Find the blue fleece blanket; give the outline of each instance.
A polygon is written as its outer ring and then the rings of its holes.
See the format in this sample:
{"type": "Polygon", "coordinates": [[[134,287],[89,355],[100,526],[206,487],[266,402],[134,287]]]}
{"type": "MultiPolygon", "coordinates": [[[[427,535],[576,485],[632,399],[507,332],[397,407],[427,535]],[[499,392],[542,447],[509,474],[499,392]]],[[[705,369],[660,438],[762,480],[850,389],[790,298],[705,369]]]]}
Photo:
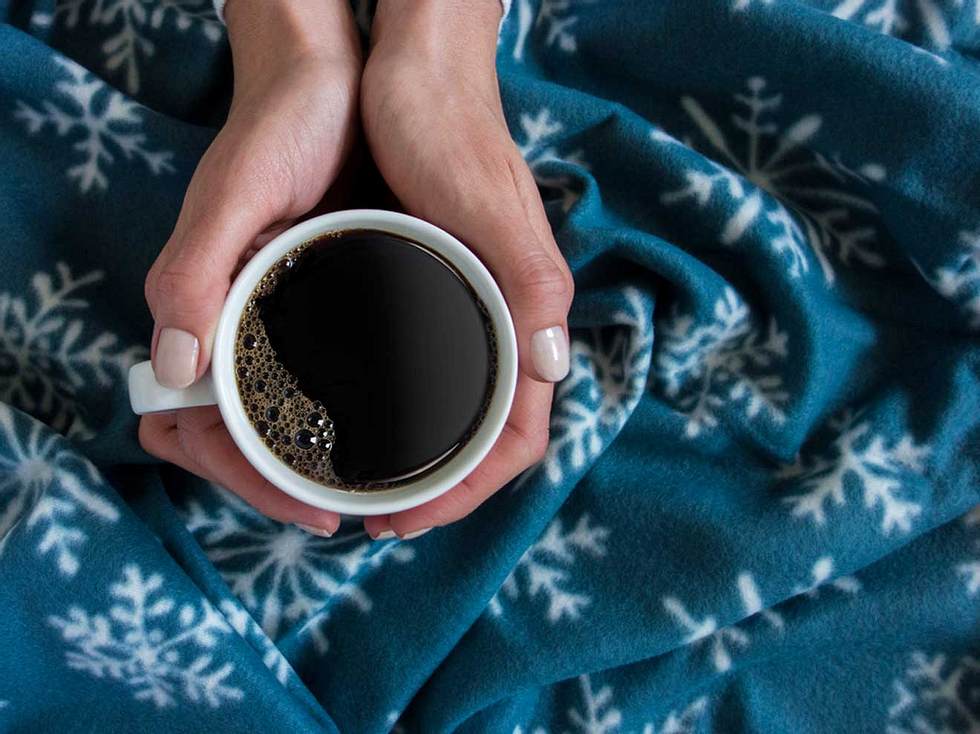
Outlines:
{"type": "Polygon", "coordinates": [[[172,228],[188,178],[227,110],[231,66],[223,31],[206,0],[0,0],[0,670],[0,731],[672,733],[701,732],[980,732],[980,107],[980,0],[516,0],[500,31],[499,72],[510,127],[540,184],[559,243],[576,276],[571,374],[557,389],[547,458],[467,520],[412,542],[371,542],[355,524],[328,540],[267,520],[223,491],[151,459],[140,451],[123,384],[126,367],[144,356],[152,325],[141,294],[144,275],[172,228]]]}

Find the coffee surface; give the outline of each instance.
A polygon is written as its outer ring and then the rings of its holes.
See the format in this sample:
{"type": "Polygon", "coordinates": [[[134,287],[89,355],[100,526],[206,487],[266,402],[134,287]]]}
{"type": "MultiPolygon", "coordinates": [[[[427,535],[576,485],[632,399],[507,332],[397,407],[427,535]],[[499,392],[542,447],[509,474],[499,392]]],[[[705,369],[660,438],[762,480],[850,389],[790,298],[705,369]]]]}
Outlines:
{"type": "Polygon", "coordinates": [[[251,423],[277,457],[317,482],[361,488],[392,485],[440,464],[464,443],[482,419],[493,386],[495,337],[484,307],[467,283],[440,257],[416,243],[383,232],[360,230],[324,236],[287,253],[257,285],[239,327],[236,349],[237,385],[251,423]]]}

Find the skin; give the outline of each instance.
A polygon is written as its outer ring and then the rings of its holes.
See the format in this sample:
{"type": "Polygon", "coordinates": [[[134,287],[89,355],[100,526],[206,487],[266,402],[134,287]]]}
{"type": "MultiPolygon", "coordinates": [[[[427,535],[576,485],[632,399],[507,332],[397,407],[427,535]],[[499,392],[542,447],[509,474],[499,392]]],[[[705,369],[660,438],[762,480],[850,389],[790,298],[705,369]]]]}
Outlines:
{"type": "MultiPolygon", "coordinates": [[[[241,259],[314,207],[333,183],[349,151],[360,118],[370,151],[386,182],[406,210],[449,231],[468,244],[494,274],[512,310],[518,337],[520,372],[514,404],[503,433],[486,459],[460,485],[425,505],[388,516],[365,518],[364,526],[373,537],[390,530],[401,536],[463,519],[503,485],[541,458],[546,447],[553,386],[536,373],[530,355],[531,334],[554,325],[564,329],[573,290],[572,278],[552,236],[533,177],[511,139],[503,115],[495,69],[496,35],[501,13],[498,0],[381,0],[375,15],[370,52],[364,65],[347,0],[229,0],[225,11],[235,70],[234,98],[228,120],[201,161],[190,183],[174,232],[147,276],[146,297],[155,321],[154,352],[161,327],[186,329],[199,338],[198,377],[207,370],[214,330],[225,297],[241,259]]],[[[215,406],[142,417],[139,440],[147,452],[228,488],[271,518],[334,532],[341,522],[337,514],[303,505],[277,489],[254,470],[236,448],[215,406]]]]}

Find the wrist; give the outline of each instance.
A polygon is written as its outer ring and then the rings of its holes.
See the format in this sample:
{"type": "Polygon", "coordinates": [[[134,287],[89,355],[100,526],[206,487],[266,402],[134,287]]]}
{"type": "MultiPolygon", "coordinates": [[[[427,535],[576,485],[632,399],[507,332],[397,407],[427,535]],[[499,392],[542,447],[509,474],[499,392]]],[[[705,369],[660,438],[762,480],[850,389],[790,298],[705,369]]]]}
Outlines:
{"type": "Polygon", "coordinates": [[[442,0],[379,0],[372,27],[372,44],[410,45],[415,53],[434,60],[444,59],[448,56],[488,57],[491,61],[495,58],[498,30],[503,13],[501,0],[456,0],[449,2],[442,0]]]}
{"type": "Polygon", "coordinates": [[[290,66],[298,60],[317,58],[360,63],[361,49],[349,2],[340,0],[227,0],[223,12],[233,57],[236,76],[250,77],[253,73],[273,67],[290,66]]]}

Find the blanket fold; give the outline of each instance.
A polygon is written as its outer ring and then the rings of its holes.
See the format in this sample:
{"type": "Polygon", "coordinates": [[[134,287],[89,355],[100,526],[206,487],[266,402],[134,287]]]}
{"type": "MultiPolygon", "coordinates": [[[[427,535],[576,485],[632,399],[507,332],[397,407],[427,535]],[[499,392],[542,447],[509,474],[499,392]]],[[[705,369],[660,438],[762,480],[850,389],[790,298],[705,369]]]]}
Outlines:
{"type": "MultiPolygon", "coordinates": [[[[465,520],[412,541],[371,541],[354,522],[327,539],[267,519],[225,490],[154,461],[140,450],[125,393],[125,370],[145,356],[152,326],[142,295],[144,276],[173,227],[188,180],[226,113],[230,91],[228,44],[207,0],[0,0],[0,236],[0,609],[0,731],[88,730],[597,733],[757,732],[975,732],[980,730],[980,147],[980,3],[975,0],[648,0],[515,0],[501,28],[497,71],[511,134],[538,181],[555,234],[576,278],[570,375],[556,387],[547,456],[465,520]]],[[[356,2],[357,18],[368,19],[371,3],[356,2]]]]}

